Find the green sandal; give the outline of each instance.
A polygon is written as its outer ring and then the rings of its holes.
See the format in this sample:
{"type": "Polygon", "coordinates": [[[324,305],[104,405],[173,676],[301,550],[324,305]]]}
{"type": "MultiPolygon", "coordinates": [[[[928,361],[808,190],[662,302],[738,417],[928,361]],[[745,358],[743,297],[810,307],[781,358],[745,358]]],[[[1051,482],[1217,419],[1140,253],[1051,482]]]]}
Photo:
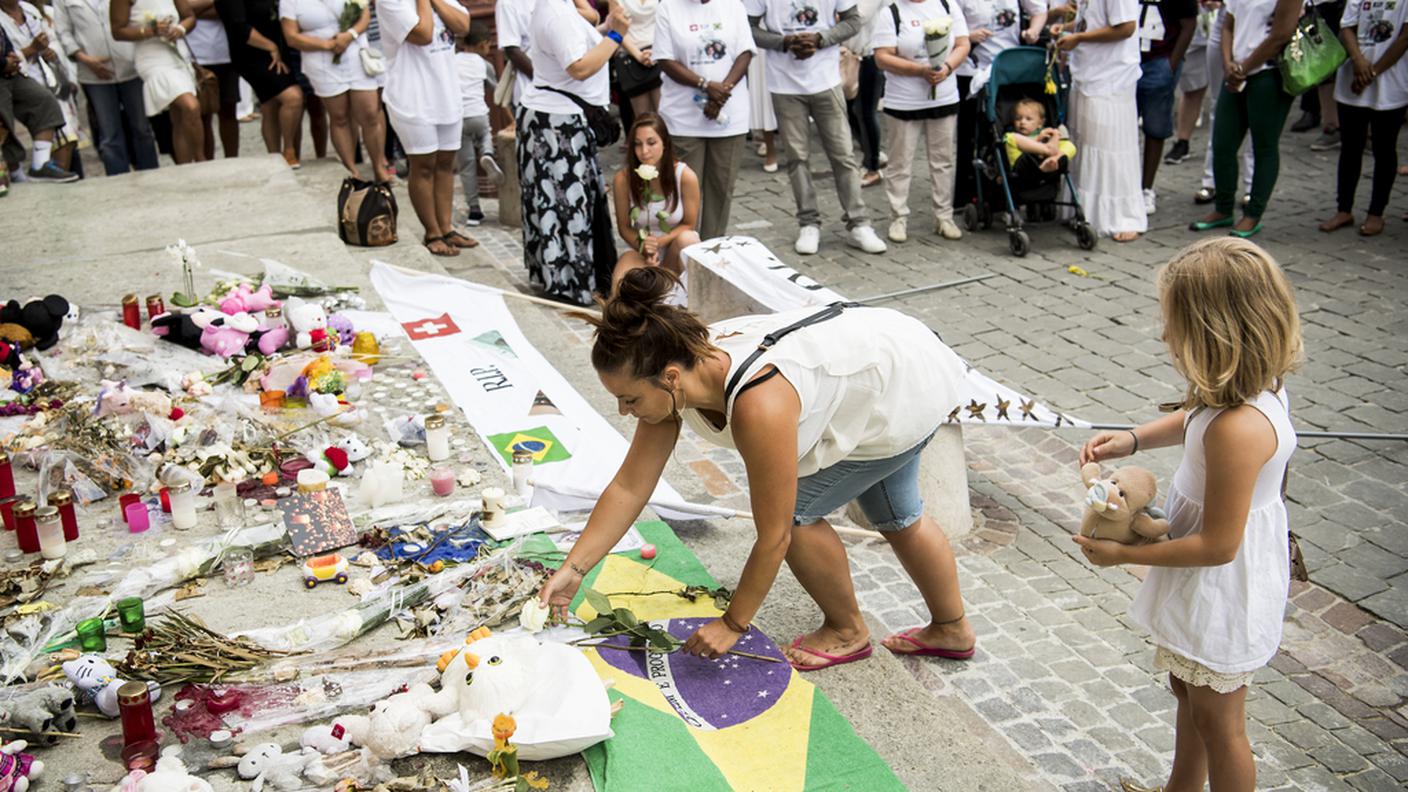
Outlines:
{"type": "Polygon", "coordinates": [[[1259,220],[1250,230],[1243,231],[1235,228],[1228,232],[1230,236],[1232,236],[1243,239],[1247,239],[1257,234],[1262,228],[1262,224],[1259,220]]]}
{"type": "Polygon", "coordinates": [[[1235,225],[1235,219],[1230,215],[1221,219],[1211,221],[1197,220],[1188,225],[1189,230],[1199,232],[1211,230],[1235,225]]]}

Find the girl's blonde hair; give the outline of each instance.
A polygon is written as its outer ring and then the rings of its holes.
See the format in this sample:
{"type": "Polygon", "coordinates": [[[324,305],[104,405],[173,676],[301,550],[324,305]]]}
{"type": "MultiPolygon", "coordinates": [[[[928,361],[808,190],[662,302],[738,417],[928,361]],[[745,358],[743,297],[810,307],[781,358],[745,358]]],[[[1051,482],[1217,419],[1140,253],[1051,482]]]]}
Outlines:
{"type": "Polygon", "coordinates": [[[1156,279],[1165,322],[1165,339],[1173,355],[1175,367],[1189,383],[1182,407],[1227,408],[1247,402],[1266,389],[1280,389],[1286,375],[1297,367],[1304,351],[1295,297],[1283,270],[1265,250],[1246,240],[1229,237],[1205,240],[1186,247],[1159,269],[1156,279]]]}

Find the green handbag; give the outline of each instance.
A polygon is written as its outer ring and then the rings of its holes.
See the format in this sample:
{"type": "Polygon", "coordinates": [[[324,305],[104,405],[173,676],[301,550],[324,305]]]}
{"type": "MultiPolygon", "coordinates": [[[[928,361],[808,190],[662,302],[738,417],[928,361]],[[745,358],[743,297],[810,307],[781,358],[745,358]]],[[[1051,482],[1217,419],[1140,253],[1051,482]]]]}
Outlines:
{"type": "Polygon", "coordinates": [[[1284,91],[1293,96],[1298,96],[1315,87],[1332,75],[1347,58],[1347,54],[1341,43],[1319,15],[1314,6],[1310,6],[1300,19],[1292,38],[1279,55],[1277,59],[1284,91]]]}

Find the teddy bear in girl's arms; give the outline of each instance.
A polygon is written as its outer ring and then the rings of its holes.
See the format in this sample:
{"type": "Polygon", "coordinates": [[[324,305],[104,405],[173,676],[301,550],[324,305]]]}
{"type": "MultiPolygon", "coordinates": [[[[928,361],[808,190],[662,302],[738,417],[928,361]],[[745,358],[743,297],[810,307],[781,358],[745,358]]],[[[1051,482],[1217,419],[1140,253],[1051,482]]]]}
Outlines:
{"type": "Polygon", "coordinates": [[[1087,490],[1085,498],[1086,507],[1081,521],[1080,532],[1082,536],[1099,539],[1108,539],[1124,544],[1140,544],[1164,538],[1170,528],[1164,512],[1153,505],[1157,492],[1157,482],[1153,474],[1146,469],[1132,466],[1121,468],[1102,479],[1099,463],[1090,462],[1081,467],[1082,480],[1087,490]]]}

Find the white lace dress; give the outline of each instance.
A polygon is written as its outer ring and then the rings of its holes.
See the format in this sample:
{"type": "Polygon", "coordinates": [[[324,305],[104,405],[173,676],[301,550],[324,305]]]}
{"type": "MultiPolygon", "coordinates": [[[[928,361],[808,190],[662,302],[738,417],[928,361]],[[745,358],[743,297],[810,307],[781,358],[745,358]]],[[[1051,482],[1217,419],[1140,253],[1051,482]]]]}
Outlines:
{"type": "MultiPolygon", "coordinates": [[[[1154,665],[1188,684],[1228,693],[1248,684],[1255,671],[1267,664],[1275,655],[1281,641],[1283,616],[1289,588],[1288,519],[1280,485],[1297,442],[1289,417],[1285,392],[1266,391],[1248,403],[1264,414],[1277,432],[1277,449],[1258,474],[1241,546],[1233,561],[1219,566],[1151,568],[1129,611],[1133,620],[1148,631],[1157,649],[1154,665]]],[[[1206,467],[1202,437],[1220,410],[1196,410],[1185,422],[1185,451],[1164,503],[1171,525],[1169,537],[1175,539],[1202,531],[1206,467]]]]}

